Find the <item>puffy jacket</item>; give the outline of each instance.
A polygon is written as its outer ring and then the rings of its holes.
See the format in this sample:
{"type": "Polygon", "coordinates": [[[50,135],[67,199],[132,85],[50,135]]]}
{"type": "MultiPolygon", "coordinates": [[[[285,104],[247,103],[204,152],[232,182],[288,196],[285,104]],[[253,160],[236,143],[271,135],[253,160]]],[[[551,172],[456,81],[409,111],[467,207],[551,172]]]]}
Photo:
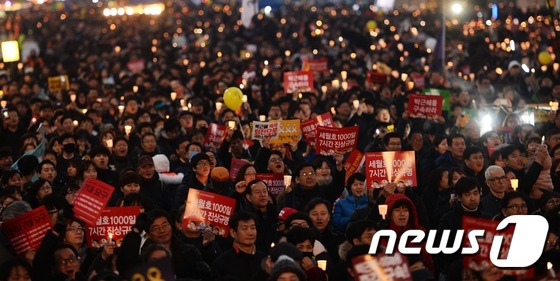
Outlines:
{"type": "Polygon", "coordinates": [[[338,201],[335,206],[333,216],[333,223],[335,227],[338,231],[345,232],[347,224],[348,224],[352,215],[356,209],[362,208],[368,206],[368,198],[366,195],[358,197],[351,194],[346,197],[338,201]]]}

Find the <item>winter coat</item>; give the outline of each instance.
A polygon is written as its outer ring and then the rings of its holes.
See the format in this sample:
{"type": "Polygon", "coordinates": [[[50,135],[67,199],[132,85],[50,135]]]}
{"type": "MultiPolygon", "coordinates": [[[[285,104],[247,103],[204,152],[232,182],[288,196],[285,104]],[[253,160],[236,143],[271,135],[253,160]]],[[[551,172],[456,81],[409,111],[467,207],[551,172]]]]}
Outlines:
{"type": "Polygon", "coordinates": [[[356,209],[362,208],[367,206],[368,202],[368,198],[366,195],[358,197],[351,194],[337,202],[334,208],[333,217],[333,223],[336,229],[337,230],[343,232],[345,231],[348,224],[352,215],[356,209]]]}

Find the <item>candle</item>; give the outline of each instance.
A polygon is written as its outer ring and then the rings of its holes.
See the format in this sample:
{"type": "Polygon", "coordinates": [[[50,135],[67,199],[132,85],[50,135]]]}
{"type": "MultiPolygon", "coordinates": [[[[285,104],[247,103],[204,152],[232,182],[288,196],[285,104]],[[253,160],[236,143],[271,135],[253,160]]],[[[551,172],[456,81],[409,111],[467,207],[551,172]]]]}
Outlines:
{"type": "Polygon", "coordinates": [[[292,180],[292,176],[290,175],[284,175],[284,183],[286,187],[290,185],[292,180]]]}
{"type": "Polygon", "coordinates": [[[134,87],[133,85],[133,89],[132,87],[134,93],[137,93],[139,88],[136,84],[134,87]]]}
{"type": "Polygon", "coordinates": [[[275,244],[273,241],[270,246],[270,248],[272,248],[276,245],[275,244]]]}
{"type": "Polygon", "coordinates": [[[342,79],[344,82],[347,78],[347,71],[342,71],[341,74],[342,79]]]}
{"type": "Polygon", "coordinates": [[[108,139],[107,141],[106,139],[106,144],[108,148],[112,148],[113,146],[113,139],[108,139]]]}
{"type": "Polygon", "coordinates": [[[35,117],[33,117],[32,120],[31,120],[33,124],[35,124],[37,120],[37,118],[35,117]]]}
{"type": "Polygon", "coordinates": [[[130,125],[125,125],[125,132],[127,136],[129,135],[132,129],[132,126],[130,125]]]}
{"type": "Polygon", "coordinates": [[[246,103],[248,98],[247,99],[247,95],[243,95],[242,98],[242,102],[245,103],[246,103]]]}
{"type": "Polygon", "coordinates": [[[550,106],[553,111],[557,111],[558,109],[558,102],[552,101],[550,102],[550,106]]]}
{"type": "Polygon", "coordinates": [[[108,238],[109,242],[111,242],[113,237],[113,233],[112,232],[108,232],[108,238]]]}
{"type": "Polygon", "coordinates": [[[541,139],[541,145],[544,145],[545,143],[545,136],[543,135],[541,139]]]}
{"type": "Polygon", "coordinates": [[[228,121],[227,124],[230,130],[235,130],[236,124],[236,122],[234,121],[228,121]]]}
{"type": "Polygon", "coordinates": [[[120,114],[122,114],[124,111],[125,106],[123,105],[119,105],[118,108],[120,114]]]}
{"type": "Polygon", "coordinates": [[[75,102],[76,98],[76,95],[75,94],[71,94],[70,97],[71,102],[75,102]]]}
{"type": "Polygon", "coordinates": [[[86,114],[87,113],[87,109],[82,109],[82,114],[86,114]]]}
{"type": "Polygon", "coordinates": [[[326,88],[328,87],[324,85],[322,86],[321,87],[321,91],[324,93],[326,93],[328,88],[326,88]]]}
{"type": "Polygon", "coordinates": [[[192,108],[192,104],[189,102],[187,105],[187,106],[189,109],[192,108]]]}
{"type": "Polygon", "coordinates": [[[336,113],[336,111],[334,107],[330,107],[332,108],[330,109],[332,114],[335,115],[336,113]]]}
{"type": "Polygon", "coordinates": [[[383,219],[386,219],[386,217],[388,205],[382,204],[384,205],[379,205],[378,208],[379,212],[383,219]]]}
{"type": "Polygon", "coordinates": [[[510,182],[511,186],[514,190],[515,192],[518,187],[518,179],[511,179],[510,182]]]}
{"type": "Polygon", "coordinates": [[[176,92],[172,92],[171,91],[170,96],[173,102],[174,100],[175,102],[175,100],[177,97],[177,93],[176,92]]]}
{"type": "Polygon", "coordinates": [[[262,122],[266,121],[266,116],[264,115],[259,115],[259,120],[262,122]]]}
{"type": "Polygon", "coordinates": [[[73,123],[74,126],[78,126],[79,124],[80,123],[76,120],[74,120],[73,123]]]}
{"type": "Polygon", "coordinates": [[[357,109],[359,108],[360,102],[359,100],[354,100],[353,103],[354,108],[357,109]]]}
{"type": "Polygon", "coordinates": [[[6,108],[7,104],[7,101],[6,100],[2,100],[0,103],[0,104],[2,108],[6,108]]]}
{"type": "Polygon", "coordinates": [[[100,103],[102,103],[103,99],[102,101],[102,98],[97,98],[96,101],[100,103]]]}
{"type": "Polygon", "coordinates": [[[344,91],[346,91],[348,87],[348,82],[344,81],[342,83],[342,87],[344,91]]]}
{"type": "Polygon", "coordinates": [[[327,265],[327,260],[317,260],[317,266],[323,270],[324,271],[326,271],[327,265]]]}
{"type": "Polygon", "coordinates": [[[555,278],[556,278],[556,274],[553,268],[553,264],[550,262],[547,263],[547,268],[549,272],[550,276],[550,277],[555,278]]]}
{"type": "Polygon", "coordinates": [[[339,80],[335,80],[337,79],[333,80],[332,80],[331,84],[333,88],[338,89],[340,87],[340,83],[339,80]]]}
{"type": "Polygon", "coordinates": [[[220,111],[223,105],[222,102],[216,102],[215,107],[216,107],[216,111],[220,111]]]}

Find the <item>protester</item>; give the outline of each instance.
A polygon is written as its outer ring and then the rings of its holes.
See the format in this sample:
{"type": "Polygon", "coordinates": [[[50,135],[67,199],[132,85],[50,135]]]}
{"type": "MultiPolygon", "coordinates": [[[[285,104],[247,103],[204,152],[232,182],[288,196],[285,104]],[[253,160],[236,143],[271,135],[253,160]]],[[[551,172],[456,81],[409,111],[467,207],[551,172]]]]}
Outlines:
{"type": "Polygon", "coordinates": [[[523,7],[521,3],[454,3],[463,7],[463,14],[442,17],[442,7],[417,5],[382,7],[382,3],[272,3],[262,6],[264,13],[229,3],[168,1],[140,7],[132,3],[71,2],[0,2],[0,30],[4,54],[0,63],[0,204],[0,259],[3,276],[36,280],[118,280],[160,261],[172,263],[174,277],[208,280],[349,280],[360,275],[352,258],[367,254],[367,247],[376,229],[393,230],[400,237],[405,230],[438,231],[437,244],[444,230],[451,230],[448,241],[453,241],[466,216],[480,224],[496,223],[512,215],[538,215],[547,218],[550,231],[544,256],[533,266],[517,271],[473,266],[476,255],[427,255],[424,247],[419,255],[406,255],[413,280],[449,279],[507,280],[519,277],[545,279],[549,259],[557,271],[558,203],[560,184],[560,55],[557,42],[557,16],[552,5],[523,7]],[[16,229],[24,236],[41,237],[39,246],[21,253],[16,229]],[[102,249],[88,248],[87,238],[112,233],[116,238],[96,242],[102,249]],[[8,41],[17,42],[19,58],[9,62],[5,48],[8,41]],[[304,251],[304,259],[286,247],[276,247],[286,240],[304,251]],[[140,206],[140,215],[120,215],[128,206],[140,206]],[[24,257],[33,269],[18,261],[2,263],[16,256],[24,257]],[[22,227],[48,220],[51,227],[22,227]],[[22,223],[29,211],[42,214],[22,223]],[[69,202],[79,217],[70,216],[69,202]],[[96,201],[102,196],[108,203],[96,201]]]}

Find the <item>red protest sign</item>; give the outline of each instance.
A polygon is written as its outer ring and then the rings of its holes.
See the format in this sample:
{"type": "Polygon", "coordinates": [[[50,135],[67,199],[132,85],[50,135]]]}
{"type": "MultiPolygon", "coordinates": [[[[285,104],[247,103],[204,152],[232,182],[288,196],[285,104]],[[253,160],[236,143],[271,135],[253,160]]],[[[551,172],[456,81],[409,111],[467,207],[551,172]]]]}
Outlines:
{"type": "Polygon", "coordinates": [[[208,229],[212,230],[215,235],[219,235],[224,237],[228,237],[229,229],[228,222],[235,209],[235,204],[236,200],[228,197],[209,192],[198,190],[194,188],[190,188],[186,202],[185,212],[183,216],[183,227],[188,227],[191,229],[203,230],[208,229]]]}
{"type": "Polygon", "coordinates": [[[266,174],[258,174],[256,175],[256,179],[262,180],[267,186],[269,191],[271,195],[276,196],[280,193],[285,190],[284,175],[280,174],[264,173],[266,174]]]}
{"type": "Polygon", "coordinates": [[[204,145],[212,144],[217,147],[220,147],[226,135],[227,126],[219,125],[215,123],[211,123],[207,131],[204,142],[204,145]]]}
{"type": "Polygon", "coordinates": [[[36,250],[38,249],[47,230],[52,228],[50,217],[44,205],[39,207],[5,222],[2,225],[2,230],[18,255],[23,256],[30,250],[36,250]]]}
{"type": "Polygon", "coordinates": [[[233,157],[231,161],[230,172],[230,178],[233,182],[234,181],[239,171],[244,165],[249,164],[249,162],[242,159],[240,159],[233,157]]]}
{"type": "MultiPolygon", "coordinates": [[[[500,248],[499,259],[507,259],[509,249],[515,228],[511,226],[501,231],[496,230],[500,221],[495,221],[467,216],[463,216],[462,221],[462,225],[465,232],[463,247],[471,247],[467,234],[472,230],[484,230],[485,236],[477,239],[480,249],[477,255],[463,255],[463,264],[465,268],[469,268],[478,271],[482,271],[489,268],[492,264],[490,258],[490,250],[491,250],[495,235],[499,235],[503,236],[503,243],[500,248]]],[[[506,270],[505,275],[523,276],[534,276],[534,269],[530,267],[530,269],[506,270]]]]}
{"type": "Polygon", "coordinates": [[[417,186],[415,156],[414,151],[400,151],[396,152],[388,151],[383,152],[371,152],[365,154],[365,167],[367,183],[368,188],[380,188],[391,182],[409,187],[413,186],[417,186]]]}
{"type": "Polygon", "coordinates": [[[389,255],[379,254],[375,256],[369,255],[370,254],[357,257],[352,260],[355,275],[354,277],[356,281],[373,281],[377,280],[382,281],[388,280],[397,281],[411,281],[412,279],[408,265],[408,261],[406,257],[397,252],[393,255],[389,255]]]}
{"type": "Polygon", "coordinates": [[[132,206],[130,207],[108,207],[103,210],[101,215],[95,225],[86,224],[86,238],[87,246],[91,248],[98,248],[103,247],[103,244],[111,240],[111,239],[116,242],[116,246],[119,248],[126,234],[130,233],[132,226],[136,223],[136,218],[140,212],[140,207],[136,206],[132,206]]]}
{"type": "Polygon", "coordinates": [[[302,70],[304,71],[321,72],[328,71],[328,59],[324,58],[322,59],[310,60],[304,59],[302,62],[302,70]]]}
{"type": "Polygon", "coordinates": [[[313,91],[314,87],[313,80],[313,73],[310,71],[302,71],[298,72],[285,72],[283,77],[284,79],[284,93],[304,92],[308,92],[313,91]]]}
{"type": "Polygon", "coordinates": [[[314,146],[315,144],[317,129],[318,126],[333,127],[334,122],[331,114],[332,113],[328,112],[323,114],[304,122],[300,123],[302,133],[305,140],[309,145],[314,146]]]}
{"type": "Polygon", "coordinates": [[[86,179],[83,183],[75,198],[74,205],[74,209],[75,217],[91,225],[95,225],[112,194],[115,188],[101,181],[94,179],[86,179]]]}
{"type": "Polygon", "coordinates": [[[335,151],[349,152],[356,147],[357,142],[358,138],[358,133],[359,127],[357,126],[338,128],[334,128],[319,126],[317,129],[316,145],[316,149],[319,155],[333,155],[335,151]]]}
{"type": "Polygon", "coordinates": [[[409,96],[408,111],[412,117],[423,118],[429,117],[441,116],[443,101],[443,96],[427,95],[420,95],[412,94],[409,96]]]}
{"type": "Polygon", "coordinates": [[[369,83],[380,84],[385,84],[387,80],[387,75],[381,72],[370,70],[366,72],[366,78],[369,83]]]}
{"type": "Polygon", "coordinates": [[[359,167],[363,160],[363,153],[356,149],[354,149],[350,154],[344,163],[343,166],[346,171],[345,178],[345,183],[347,183],[348,178],[353,174],[357,172],[359,167]]]}

